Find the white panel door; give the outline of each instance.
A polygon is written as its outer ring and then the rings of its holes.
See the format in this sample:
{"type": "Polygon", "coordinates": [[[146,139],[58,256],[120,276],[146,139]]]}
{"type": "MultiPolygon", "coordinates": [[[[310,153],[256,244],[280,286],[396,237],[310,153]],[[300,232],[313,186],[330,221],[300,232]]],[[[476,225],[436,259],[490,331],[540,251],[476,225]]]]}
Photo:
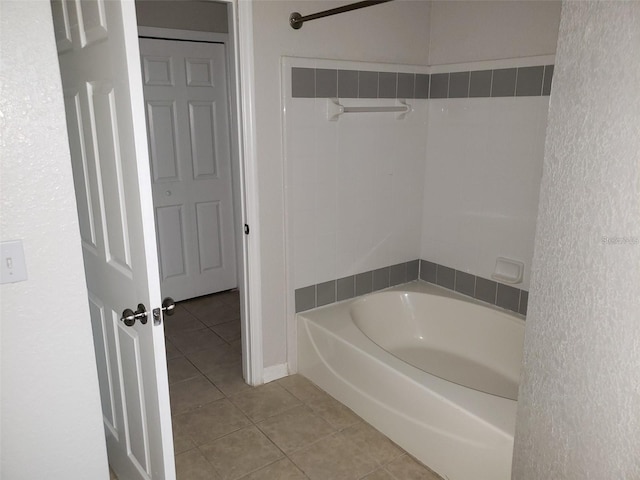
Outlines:
{"type": "Polygon", "coordinates": [[[163,326],[154,322],[150,311],[161,304],[141,78],[134,1],[81,0],[51,2],[61,69],[82,243],[105,429],[110,464],[121,479],[175,479],[175,473],[163,326]],[[121,320],[123,309],[135,309],[142,303],[149,312],[146,323],[138,321],[129,327],[121,320]]]}
{"type": "Polygon", "coordinates": [[[225,52],[224,44],[140,38],[140,46],[148,131],[162,292],[178,300],[190,298],[237,287],[234,223],[233,213],[228,99],[225,52]]]}

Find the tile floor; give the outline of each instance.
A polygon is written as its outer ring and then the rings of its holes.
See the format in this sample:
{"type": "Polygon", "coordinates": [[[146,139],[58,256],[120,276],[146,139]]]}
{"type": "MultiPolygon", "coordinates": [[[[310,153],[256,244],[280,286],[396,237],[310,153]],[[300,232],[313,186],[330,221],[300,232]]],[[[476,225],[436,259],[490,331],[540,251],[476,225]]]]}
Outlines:
{"type": "Polygon", "coordinates": [[[301,376],[295,375],[255,388],[246,385],[242,379],[239,305],[238,292],[231,291],[177,303],[175,315],[166,319],[165,326],[176,465],[178,480],[229,480],[234,479],[257,480],[329,480],[352,479],[383,480],[441,480],[439,476],[423,466],[350,410],[301,376]]]}

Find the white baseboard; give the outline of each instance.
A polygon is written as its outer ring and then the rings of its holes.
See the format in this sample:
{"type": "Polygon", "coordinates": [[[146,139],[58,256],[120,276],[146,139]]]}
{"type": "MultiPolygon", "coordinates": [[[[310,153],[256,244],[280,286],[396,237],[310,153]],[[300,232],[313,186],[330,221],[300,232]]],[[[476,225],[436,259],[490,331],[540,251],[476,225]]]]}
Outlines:
{"type": "Polygon", "coordinates": [[[265,367],[263,370],[263,382],[266,383],[288,376],[288,364],[286,363],[265,367]]]}

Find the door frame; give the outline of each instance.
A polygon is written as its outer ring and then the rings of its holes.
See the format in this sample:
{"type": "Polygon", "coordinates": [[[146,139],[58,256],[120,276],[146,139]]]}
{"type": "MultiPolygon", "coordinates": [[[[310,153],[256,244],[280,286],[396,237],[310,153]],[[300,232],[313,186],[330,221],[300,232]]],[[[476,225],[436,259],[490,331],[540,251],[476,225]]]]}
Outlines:
{"type": "Polygon", "coordinates": [[[234,76],[231,83],[237,94],[232,122],[235,127],[239,145],[238,156],[240,167],[240,191],[242,216],[245,224],[250,226],[250,235],[242,235],[242,268],[238,270],[240,280],[245,289],[241,292],[241,308],[243,367],[243,374],[246,382],[254,386],[264,384],[262,314],[261,269],[257,150],[254,65],[253,19],[253,8],[251,0],[224,0],[228,5],[228,18],[230,46],[233,51],[233,67],[228,69],[234,76]]]}
{"type": "Polygon", "coordinates": [[[253,31],[252,2],[240,0],[218,0],[227,4],[229,33],[200,32],[174,29],[138,26],[138,35],[168,39],[206,41],[225,44],[229,93],[234,213],[234,226],[236,230],[236,248],[238,283],[240,289],[243,375],[246,382],[253,387],[264,383],[263,372],[262,316],[261,290],[260,241],[255,113],[253,31]],[[243,233],[245,224],[251,229],[248,235],[243,233]]]}

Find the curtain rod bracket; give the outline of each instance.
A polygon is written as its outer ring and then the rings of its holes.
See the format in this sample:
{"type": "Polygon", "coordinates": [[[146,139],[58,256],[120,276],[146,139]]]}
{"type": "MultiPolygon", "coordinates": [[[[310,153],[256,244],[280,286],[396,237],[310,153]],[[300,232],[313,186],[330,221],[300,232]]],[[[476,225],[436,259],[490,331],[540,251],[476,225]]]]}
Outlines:
{"type": "Polygon", "coordinates": [[[301,28],[303,24],[303,21],[301,21],[302,15],[298,12],[292,12],[289,18],[289,23],[292,28],[297,30],[301,28]]]}

